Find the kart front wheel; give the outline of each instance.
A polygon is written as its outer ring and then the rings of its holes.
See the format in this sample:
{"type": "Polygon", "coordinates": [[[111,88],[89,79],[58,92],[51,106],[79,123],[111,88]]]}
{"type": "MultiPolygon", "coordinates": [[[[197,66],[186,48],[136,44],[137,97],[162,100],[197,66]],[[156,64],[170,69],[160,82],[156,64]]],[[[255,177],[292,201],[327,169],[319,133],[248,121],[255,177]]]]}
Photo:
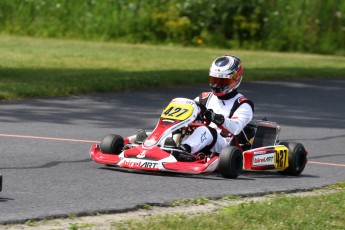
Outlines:
{"type": "Polygon", "coordinates": [[[236,147],[234,146],[228,146],[223,149],[220,154],[220,160],[219,164],[218,169],[222,176],[226,178],[230,178],[234,179],[238,177],[241,173],[243,168],[243,158],[242,151],[236,147]]]}
{"type": "Polygon", "coordinates": [[[123,149],[124,145],[124,140],[122,136],[114,134],[108,134],[103,138],[101,142],[100,147],[102,153],[110,154],[114,154],[117,155],[121,153],[123,149]]]}
{"type": "Polygon", "coordinates": [[[280,145],[283,145],[287,147],[289,151],[288,160],[289,166],[286,170],[282,171],[278,171],[280,174],[287,175],[297,176],[301,174],[305,167],[307,162],[307,153],[303,145],[300,143],[290,142],[292,143],[286,142],[281,142],[280,145]]]}

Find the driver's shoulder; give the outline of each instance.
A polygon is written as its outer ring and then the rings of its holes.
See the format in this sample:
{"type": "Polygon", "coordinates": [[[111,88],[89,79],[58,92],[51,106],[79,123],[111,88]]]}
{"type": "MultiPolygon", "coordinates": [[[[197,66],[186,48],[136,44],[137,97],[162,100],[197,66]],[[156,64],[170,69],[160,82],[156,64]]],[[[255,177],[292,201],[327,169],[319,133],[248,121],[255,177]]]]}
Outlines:
{"type": "Polygon", "coordinates": [[[236,107],[236,109],[242,105],[244,104],[248,104],[252,109],[253,111],[254,109],[254,105],[253,101],[243,95],[244,94],[238,93],[235,98],[236,102],[235,100],[234,107],[236,107]]]}
{"type": "Polygon", "coordinates": [[[201,92],[194,100],[204,105],[206,105],[208,100],[210,99],[213,94],[211,93],[213,92],[201,92]]]}

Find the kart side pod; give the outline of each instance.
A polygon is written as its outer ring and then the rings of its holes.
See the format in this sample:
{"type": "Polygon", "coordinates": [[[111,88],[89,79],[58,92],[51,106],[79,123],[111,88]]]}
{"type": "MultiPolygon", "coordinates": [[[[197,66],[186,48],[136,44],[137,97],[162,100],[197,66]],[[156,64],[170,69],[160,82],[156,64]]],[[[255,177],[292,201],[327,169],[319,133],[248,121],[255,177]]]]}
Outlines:
{"type": "Polygon", "coordinates": [[[288,175],[297,176],[301,174],[305,167],[307,163],[307,152],[304,147],[301,143],[289,142],[280,142],[279,145],[259,148],[250,150],[243,152],[244,162],[244,170],[275,170],[284,175],[288,175]]]}
{"type": "Polygon", "coordinates": [[[269,169],[283,170],[287,169],[289,167],[288,156],[289,152],[288,148],[282,145],[276,145],[278,146],[273,146],[258,148],[246,151],[243,153],[244,159],[244,169],[247,170],[271,170],[269,169]]]}

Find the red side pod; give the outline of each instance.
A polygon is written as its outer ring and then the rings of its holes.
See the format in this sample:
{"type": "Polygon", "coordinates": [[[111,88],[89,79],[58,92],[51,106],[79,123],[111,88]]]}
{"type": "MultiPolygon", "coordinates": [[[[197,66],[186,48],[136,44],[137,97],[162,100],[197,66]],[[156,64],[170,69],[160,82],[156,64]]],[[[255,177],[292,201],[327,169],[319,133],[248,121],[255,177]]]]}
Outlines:
{"type": "Polygon", "coordinates": [[[244,168],[246,170],[250,170],[252,165],[252,160],[254,155],[254,151],[249,151],[251,150],[243,152],[244,168]]]}
{"type": "Polygon", "coordinates": [[[274,147],[261,147],[263,148],[259,148],[250,150],[243,152],[244,160],[244,170],[266,170],[275,169],[274,162],[274,155],[275,151],[274,147]],[[260,162],[255,162],[258,161],[260,162]]]}
{"type": "Polygon", "coordinates": [[[120,160],[121,159],[117,156],[119,155],[111,154],[106,154],[102,153],[98,144],[93,144],[91,147],[90,152],[91,158],[96,162],[102,164],[106,164],[113,165],[117,164],[120,160]]]}

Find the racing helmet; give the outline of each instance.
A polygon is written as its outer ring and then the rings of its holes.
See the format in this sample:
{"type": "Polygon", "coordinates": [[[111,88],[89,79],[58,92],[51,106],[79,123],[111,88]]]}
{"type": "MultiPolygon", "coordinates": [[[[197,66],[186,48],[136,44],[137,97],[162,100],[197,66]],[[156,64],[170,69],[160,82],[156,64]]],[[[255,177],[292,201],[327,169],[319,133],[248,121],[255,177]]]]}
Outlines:
{"type": "Polygon", "coordinates": [[[242,80],[243,74],[242,76],[243,70],[240,59],[238,57],[230,55],[225,55],[214,60],[210,68],[209,74],[210,80],[210,88],[214,95],[219,96],[223,96],[231,92],[237,88],[240,84],[242,80]]]}

